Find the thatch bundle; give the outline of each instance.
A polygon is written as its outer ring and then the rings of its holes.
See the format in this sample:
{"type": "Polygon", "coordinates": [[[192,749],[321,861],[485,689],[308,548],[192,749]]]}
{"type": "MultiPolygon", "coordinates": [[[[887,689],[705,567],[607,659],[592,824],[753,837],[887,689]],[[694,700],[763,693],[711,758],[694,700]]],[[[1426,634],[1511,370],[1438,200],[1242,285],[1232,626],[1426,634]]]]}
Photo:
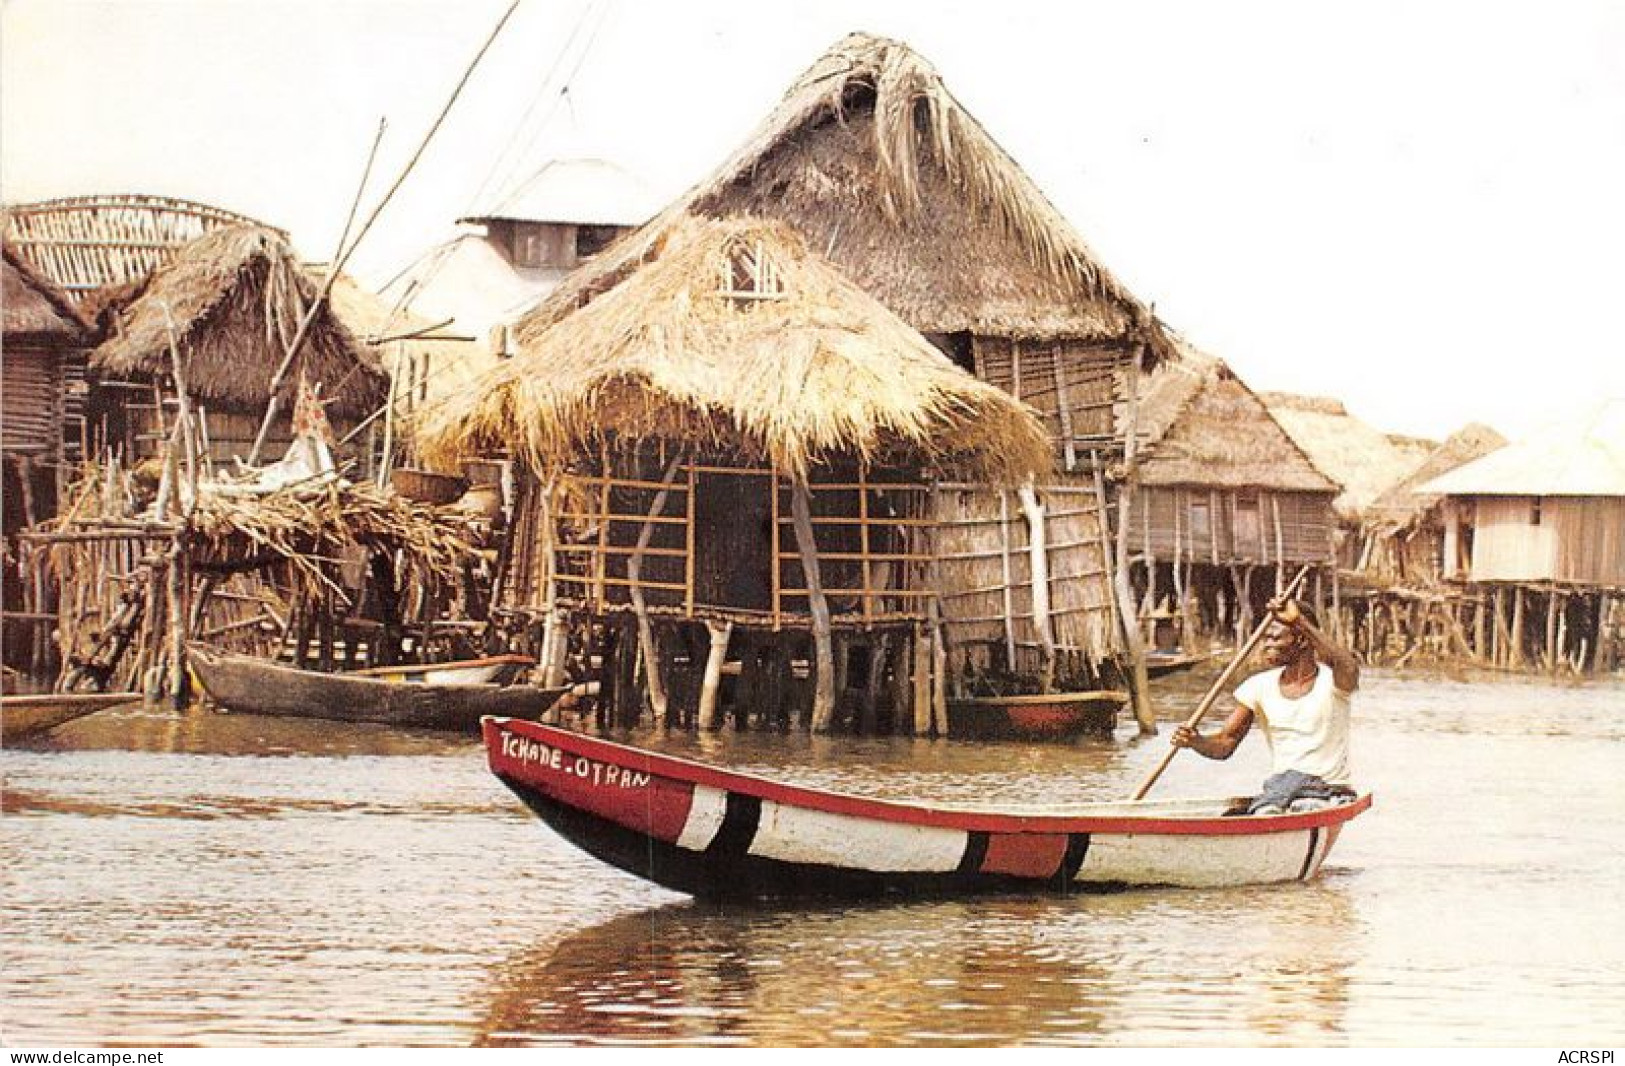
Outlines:
{"type": "Polygon", "coordinates": [[[800,476],[822,458],[853,454],[864,463],[895,461],[1009,482],[1048,469],[1051,455],[1041,426],[1031,410],[961,370],[916,332],[811,252],[798,234],[786,225],[758,220],[717,221],[689,218],[673,223],[647,260],[611,290],[560,321],[538,311],[520,322],[519,355],[494,369],[476,387],[428,412],[419,429],[420,448],[444,461],[509,446],[540,471],[558,469],[601,444],[655,438],[735,451],[800,476]],[[751,258],[773,278],[776,291],[738,295],[725,291],[740,256],[751,258]]]}
{"type": "MultiPolygon", "coordinates": [[[[169,373],[171,335],[180,346],[190,392],[202,401],[238,410],[260,410],[266,403],[272,378],[308,307],[319,294],[319,286],[304,270],[290,246],[275,230],[240,224],[215,230],[176,250],[172,258],[143,279],[97,300],[99,313],[107,317],[111,336],[92,354],[92,366],[106,376],[135,380],[169,373]]],[[[351,421],[366,416],[384,402],[388,380],[329,308],[324,306],[315,318],[284,388],[291,389],[302,373],[312,384],[320,383],[331,413],[351,421]]]]}
{"type": "Polygon", "coordinates": [[[3,330],[8,340],[23,337],[68,341],[82,341],[88,333],[87,325],[80,317],[67,295],[7,245],[3,249],[3,263],[0,267],[0,316],[3,320],[3,330]]]}
{"type": "Polygon", "coordinates": [[[431,584],[455,582],[463,565],[478,551],[463,516],[441,511],[366,484],[345,483],[313,488],[290,488],[264,495],[245,496],[203,493],[191,515],[186,544],[194,564],[234,568],[249,564],[287,563],[290,575],[312,593],[333,585],[327,570],[337,561],[354,557],[361,551],[383,553],[408,568],[407,581],[431,584]]]}
{"type": "Polygon", "coordinates": [[[1167,353],[1167,341],[1147,309],[1115,279],[1027,176],[950,93],[929,63],[900,42],[855,33],[839,42],[807,71],[754,134],[719,168],[656,218],[572,275],[542,305],[541,314],[556,320],[610,284],[686,215],[754,215],[785,220],[859,286],[921,331],[1045,339],[1145,339],[1155,357],[1167,353]]]}

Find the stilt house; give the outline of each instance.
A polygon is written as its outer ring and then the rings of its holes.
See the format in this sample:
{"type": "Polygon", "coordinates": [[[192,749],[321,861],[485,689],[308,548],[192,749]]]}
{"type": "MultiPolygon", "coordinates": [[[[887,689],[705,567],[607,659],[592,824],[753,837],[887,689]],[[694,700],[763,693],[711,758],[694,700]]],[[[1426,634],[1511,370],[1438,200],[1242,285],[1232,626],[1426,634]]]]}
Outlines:
{"type": "Polygon", "coordinates": [[[1451,435],[1412,473],[1376,498],[1367,511],[1367,523],[1378,535],[1367,562],[1365,574],[1375,581],[1418,588],[1437,588],[1447,571],[1456,573],[1466,568],[1471,544],[1455,537],[1448,561],[1446,557],[1443,495],[1418,490],[1422,485],[1508,444],[1505,438],[1489,426],[1471,424],[1451,435]]]}
{"type": "MultiPolygon", "coordinates": [[[[1172,620],[1189,636],[1229,628],[1250,631],[1252,615],[1302,566],[1314,567],[1328,575],[1334,562],[1335,515],[1331,503],[1341,488],[1317,469],[1256,396],[1223,362],[1188,350],[1149,376],[1139,407],[1140,443],[1128,540],[1135,557],[1135,592],[1153,644],[1168,643],[1153,622],[1172,620]]],[[[1305,594],[1324,596],[1330,584],[1311,581],[1305,594]]]]}
{"type": "Polygon", "coordinates": [[[382,297],[433,321],[451,320],[456,333],[474,338],[482,351],[509,355],[506,327],[553,289],[570,272],[651,216],[659,205],[636,177],[607,160],[589,158],[551,160],[513,191],[457,220],[458,234],[428,252],[384,287],[382,297]]]}
{"type": "MultiPolygon", "coordinates": [[[[248,456],[258,435],[275,376],[306,312],[321,290],[278,232],[257,226],[233,226],[215,230],[172,252],[168,259],[138,281],[100,295],[98,313],[105,338],[90,357],[95,389],[91,410],[103,422],[105,439],[136,460],[159,453],[166,438],[166,408],[175,403],[175,345],[191,399],[204,410],[208,449],[215,462],[248,456]]],[[[388,377],[327,304],[317,314],[279,390],[279,416],[270,428],[262,458],[274,458],[292,437],[289,419],[300,377],[318,391],[335,432],[341,435],[384,405],[388,377]]]]}
{"type": "Polygon", "coordinates": [[[609,247],[565,279],[536,312],[540,320],[559,320],[651,254],[689,217],[776,220],[792,227],[842,274],[937,346],[954,364],[1037,409],[1048,433],[1057,472],[1023,489],[1001,492],[969,480],[938,485],[938,566],[955,591],[940,600],[956,673],[1008,674],[1043,687],[1116,688],[1126,665],[1126,636],[1115,596],[1112,534],[1105,512],[1118,487],[1110,478],[1124,452],[1116,414],[1133,399],[1135,376],[1170,353],[1169,341],[1149,312],[1101,263],[1025,174],[951,94],[930,64],[899,42],[855,33],[837,43],[793,85],[775,110],[730,158],[643,227],[609,247]]]}
{"type": "Polygon", "coordinates": [[[542,659],[556,672],[570,654],[573,677],[597,682],[606,720],[629,723],[647,706],[657,720],[714,727],[727,715],[775,726],[795,718],[821,731],[847,726],[926,732],[943,729],[953,633],[942,625],[941,605],[954,587],[941,566],[941,481],[956,478],[991,486],[1020,484],[1050,466],[1050,447],[1036,415],[1000,390],[978,381],[820,257],[796,229],[772,220],[667,217],[658,235],[580,294],[580,306],[547,304],[518,323],[519,353],[420,427],[420,446],[452,460],[506,446],[524,469],[517,529],[499,597],[500,610],[547,620],[542,659]]]}
{"type": "Polygon", "coordinates": [[[1563,423],[1499,449],[1419,486],[1418,491],[1444,496],[1444,577],[1493,593],[1493,611],[1490,641],[1479,640],[1481,653],[1514,668],[1527,664],[1541,647],[1540,665],[1555,672],[1566,663],[1579,671],[1612,670],[1619,663],[1625,637],[1625,399],[1603,403],[1563,423]],[[1538,631],[1544,614],[1544,635],[1538,631]]]}
{"type": "Polygon", "coordinates": [[[1420,467],[1438,446],[1437,442],[1382,432],[1353,416],[1340,401],[1330,398],[1265,392],[1259,396],[1271,414],[1320,471],[1343,488],[1334,501],[1338,522],[1338,565],[1344,572],[1365,573],[1383,535],[1379,527],[1368,521],[1370,507],[1382,495],[1420,467]]]}

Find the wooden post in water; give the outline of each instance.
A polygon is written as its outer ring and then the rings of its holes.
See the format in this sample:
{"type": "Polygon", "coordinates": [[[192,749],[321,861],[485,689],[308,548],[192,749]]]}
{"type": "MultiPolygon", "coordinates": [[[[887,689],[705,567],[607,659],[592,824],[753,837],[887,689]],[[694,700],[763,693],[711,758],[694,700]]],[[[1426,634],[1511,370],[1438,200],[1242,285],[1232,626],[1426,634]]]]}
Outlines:
{"type": "Polygon", "coordinates": [[[915,627],[912,645],[912,700],[914,731],[915,736],[929,736],[933,716],[932,697],[930,639],[929,630],[923,623],[915,627]]]}
{"type": "Polygon", "coordinates": [[[698,724],[703,730],[717,730],[720,726],[719,696],[722,672],[733,627],[732,622],[720,622],[708,620],[706,624],[709,636],[709,649],[700,692],[698,710],[698,724]]]}
{"type": "Polygon", "coordinates": [[[1521,669],[1525,666],[1524,645],[1525,598],[1524,587],[1520,584],[1515,587],[1511,641],[1511,653],[1510,664],[1513,669],[1521,669]]]}
{"type": "Polygon", "coordinates": [[[659,724],[666,720],[669,700],[661,668],[661,657],[657,648],[641,582],[641,567],[654,531],[655,519],[663,515],[668,497],[680,465],[680,458],[674,457],[668,464],[650,507],[627,565],[629,595],[637,621],[640,647],[644,664],[647,698],[654,723],[659,724]]]}

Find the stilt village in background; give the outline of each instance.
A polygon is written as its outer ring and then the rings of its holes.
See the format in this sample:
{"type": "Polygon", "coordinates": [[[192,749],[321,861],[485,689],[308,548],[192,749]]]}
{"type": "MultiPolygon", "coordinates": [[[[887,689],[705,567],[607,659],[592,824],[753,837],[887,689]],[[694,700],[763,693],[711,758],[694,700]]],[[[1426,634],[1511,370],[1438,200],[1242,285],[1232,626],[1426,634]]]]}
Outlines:
{"type": "Polygon", "coordinates": [[[333,265],[307,263],[275,226],[214,206],[125,193],[7,205],[4,220],[4,652],[8,690],[138,692],[158,701],[193,697],[191,658],[206,646],[322,673],[515,654],[534,661],[525,682],[572,692],[554,714],[596,714],[598,723],[946,735],[957,708],[1022,699],[1081,700],[1155,729],[1146,677],[1234,649],[1288,579],[1308,567],[1302,598],[1368,664],[1604,675],[1625,666],[1625,403],[1600,403],[1547,434],[1513,442],[1475,424],[1440,442],[1384,435],[1329,399],[1256,392],[1126,289],[917,54],[899,42],[853,34],[812,64],[738,151],[672,204],[652,205],[635,180],[602,160],[558,160],[375,295],[333,265]]]}

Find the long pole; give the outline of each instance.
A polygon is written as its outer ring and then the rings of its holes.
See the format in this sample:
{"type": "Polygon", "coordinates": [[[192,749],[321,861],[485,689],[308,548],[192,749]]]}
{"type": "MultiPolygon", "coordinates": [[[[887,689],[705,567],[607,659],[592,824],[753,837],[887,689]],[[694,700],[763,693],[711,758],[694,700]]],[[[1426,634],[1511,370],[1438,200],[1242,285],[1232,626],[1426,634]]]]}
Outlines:
{"type": "Polygon", "coordinates": [[[250,464],[257,463],[264,441],[275,418],[279,401],[277,393],[315,317],[348,259],[419,161],[479,64],[518,6],[520,0],[513,0],[470,63],[440,113],[395,181],[369,215],[347,249],[331,266],[323,289],[308,310],[285,354],[282,363],[272,381],[272,394],[249,460],[250,464]]]}
{"type": "MultiPolygon", "coordinates": [[[[1214,682],[1195,710],[1184,724],[1193,730],[1206,714],[1222,690],[1226,687],[1241,664],[1247,660],[1262,640],[1274,619],[1272,615],[1267,615],[1214,682]]],[[[1142,800],[1181,749],[1170,746],[1164,757],[1131,797],[1135,801],[1142,800]]],[[[1294,596],[1311,568],[1307,565],[1302,567],[1280,596],[1284,599],[1294,596]]]]}

